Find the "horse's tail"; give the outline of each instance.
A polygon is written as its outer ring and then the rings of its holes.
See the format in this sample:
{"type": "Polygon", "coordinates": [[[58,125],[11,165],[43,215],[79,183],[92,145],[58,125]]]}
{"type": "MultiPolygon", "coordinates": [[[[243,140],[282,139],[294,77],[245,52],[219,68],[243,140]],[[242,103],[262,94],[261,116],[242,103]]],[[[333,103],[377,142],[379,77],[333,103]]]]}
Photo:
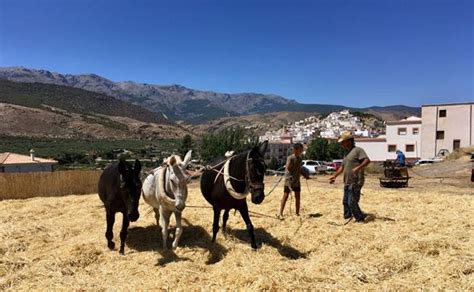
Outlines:
{"type": "Polygon", "coordinates": [[[215,178],[217,174],[216,172],[209,169],[205,169],[202,174],[201,178],[200,183],[201,192],[204,198],[212,205],[213,205],[212,194],[212,190],[213,192],[215,178]]]}

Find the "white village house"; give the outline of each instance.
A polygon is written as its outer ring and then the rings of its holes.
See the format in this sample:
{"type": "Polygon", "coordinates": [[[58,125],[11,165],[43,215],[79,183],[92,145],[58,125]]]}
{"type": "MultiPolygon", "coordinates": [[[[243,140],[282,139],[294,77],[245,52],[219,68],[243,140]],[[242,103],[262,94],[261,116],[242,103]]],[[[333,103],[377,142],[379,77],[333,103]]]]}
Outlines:
{"type": "Polygon", "coordinates": [[[413,116],[399,121],[388,121],[386,124],[386,135],[375,138],[357,138],[355,139],[357,146],[361,147],[365,150],[372,161],[383,161],[396,158],[396,150],[401,150],[405,155],[408,160],[415,160],[420,158],[422,118],[413,116]]]}
{"type": "Polygon", "coordinates": [[[8,152],[0,153],[0,173],[41,172],[53,172],[53,165],[59,163],[55,160],[47,159],[35,157],[34,150],[30,150],[30,156],[26,155],[17,154],[8,152]]]}

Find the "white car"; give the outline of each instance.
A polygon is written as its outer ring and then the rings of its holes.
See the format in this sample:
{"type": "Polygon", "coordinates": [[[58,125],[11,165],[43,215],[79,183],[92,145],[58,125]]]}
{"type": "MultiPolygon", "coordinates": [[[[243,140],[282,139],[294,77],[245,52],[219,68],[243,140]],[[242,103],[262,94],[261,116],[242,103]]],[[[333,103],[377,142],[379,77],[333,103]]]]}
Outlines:
{"type": "Polygon", "coordinates": [[[304,169],[307,169],[310,175],[314,175],[319,173],[327,171],[327,167],[324,163],[320,161],[310,160],[304,160],[302,161],[304,169]]]}
{"type": "Polygon", "coordinates": [[[419,159],[421,160],[417,160],[414,164],[415,165],[424,165],[433,164],[435,161],[432,159],[419,159]]]}

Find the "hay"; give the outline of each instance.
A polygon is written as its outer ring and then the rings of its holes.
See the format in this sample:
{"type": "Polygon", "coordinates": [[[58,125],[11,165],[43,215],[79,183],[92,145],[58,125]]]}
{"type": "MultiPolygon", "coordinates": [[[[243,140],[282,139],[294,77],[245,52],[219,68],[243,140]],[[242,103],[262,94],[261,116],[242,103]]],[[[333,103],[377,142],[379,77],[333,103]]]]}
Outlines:
{"type": "MultiPolygon", "coordinates": [[[[184,230],[179,249],[174,253],[161,250],[161,234],[156,226],[153,214],[145,216],[149,208],[142,201],[140,207],[141,219],[131,225],[125,256],[120,256],[118,251],[109,251],[106,246],[104,212],[97,195],[90,195],[0,201],[0,289],[28,290],[33,289],[117,289],[198,288],[291,289],[302,288],[325,289],[431,289],[473,290],[474,259],[472,214],[474,195],[471,184],[434,184],[426,178],[414,178],[407,189],[381,189],[375,176],[368,178],[361,205],[364,211],[372,214],[372,221],[366,224],[350,223],[344,226],[333,226],[327,222],[343,223],[341,216],[341,183],[330,187],[325,178],[309,181],[314,198],[310,196],[303,183],[301,217],[290,215],[287,207],[285,220],[281,221],[262,216],[252,215],[260,248],[257,252],[250,250],[247,233],[240,217],[231,213],[227,240],[220,231],[216,245],[211,243],[212,210],[205,208],[187,208],[184,212],[184,230]]],[[[281,186],[259,206],[250,204],[250,209],[261,214],[275,216],[281,195],[281,186]]],[[[196,181],[190,187],[188,205],[207,206],[199,191],[196,181]]],[[[114,236],[118,244],[121,215],[117,215],[114,236]]],[[[267,178],[267,186],[271,186],[276,178],[267,178]]]]}
{"type": "Polygon", "coordinates": [[[0,200],[7,199],[23,199],[35,197],[60,196],[75,194],[88,194],[96,192],[101,171],[97,170],[77,170],[73,171],[40,172],[24,173],[0,173],[0,200]]]}

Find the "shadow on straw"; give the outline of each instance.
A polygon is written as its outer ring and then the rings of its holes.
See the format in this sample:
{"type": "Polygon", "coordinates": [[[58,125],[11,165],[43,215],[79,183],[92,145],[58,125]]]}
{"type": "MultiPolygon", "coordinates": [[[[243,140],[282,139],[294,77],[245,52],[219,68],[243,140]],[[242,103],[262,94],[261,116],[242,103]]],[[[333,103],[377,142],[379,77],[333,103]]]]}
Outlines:
{"type": "Polygon", "coordinates": [[[318,218],[324,216],[320,213],[311,213],[313,214],[309,214],[308,217],[313,218],[318,218]]]}
{"type": "MultiPolygon", "coordinates": [[[[307,258],[307,255],[292,247],[288,245],[282,244],[280,240],[276,238],[271,234],[262,228],[258,228],[254,230],[257,242],[261,242],[262,244],[266,244],[274,248],[283,256],[289,259],[296,260],[296,259],[307,258]]],[[[229,234],[242,241],[248,242],[249,244],[250,240],[247,229],[243,230],[229,230],[229,234]]]]}
{"type": "MultiPolygon", "coordinates": [[[[127,245],[128,247],[137,251],[157,251],[162,256],[158,261],[157,265],[163,266],[171,262],[184,261],[189,261],[189,258],[181,258],[170,249],[171,245],[172,239],[168,239],[168,250],[164,250],[162,247],[162,237],[161,228],[155,224],[144,227],[133,227],[129,229],[129,234],[127,238],[127,245]]],[[[179,243],[179,247],[198,248],[209,250],[209,255],[206,264],[214,264],[222,260],[228,251],[220,244],[211,242],[211,237],[205,229],[199,226],[193,225],[187,220],[183,218],[183,233],[179,243]]],[[[175,232],[175,227],[170,227],[169,232],[170,236],[174,236],[175,232]]]]}

